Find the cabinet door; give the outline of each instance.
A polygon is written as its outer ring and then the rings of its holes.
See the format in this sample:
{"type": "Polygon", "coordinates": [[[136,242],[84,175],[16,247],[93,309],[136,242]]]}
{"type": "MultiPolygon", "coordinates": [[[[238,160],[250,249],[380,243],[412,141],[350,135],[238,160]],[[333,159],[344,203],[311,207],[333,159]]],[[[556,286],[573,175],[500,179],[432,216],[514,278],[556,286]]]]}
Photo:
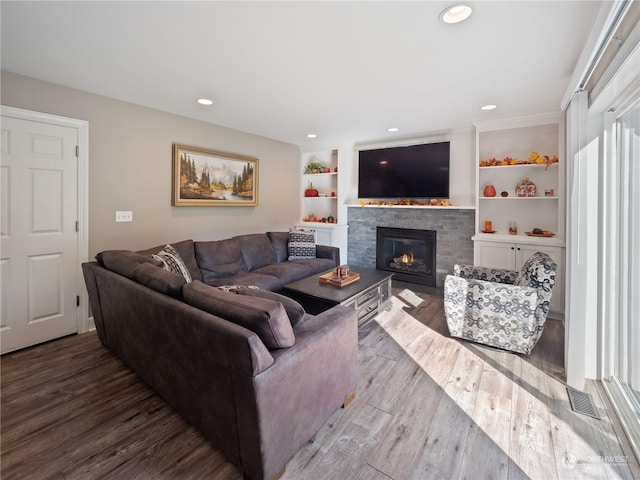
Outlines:
{"type": "Polygon", "coordinates": [[[478,266],[512,270],[516,269],[515,264],[515,245],[506,243],[476,242],[476,257],[475,262],[478,266]]]}

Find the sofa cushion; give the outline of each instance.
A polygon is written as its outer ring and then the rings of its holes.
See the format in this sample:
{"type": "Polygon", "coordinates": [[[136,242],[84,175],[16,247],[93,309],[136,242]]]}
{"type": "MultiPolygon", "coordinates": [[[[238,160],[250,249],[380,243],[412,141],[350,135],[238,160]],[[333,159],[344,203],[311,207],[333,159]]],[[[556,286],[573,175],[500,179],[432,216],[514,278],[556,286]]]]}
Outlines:
{"type": "Polygon", "coordinates": [[[291,263],[307,267],[310,271],[309,274],[315,274],[324,272],[331,269],[335,269],[335,263],[332,259],[322,258],[308,258],[304,259],[293,260],[289,262],[291,263]]]}
{"type": "Polygon", "coordinates": [[[167,270],[162,267],[156,266],[150,263],[141,263],[133,270],[133,280],[158,292],[182,301],[182,288],[186,281],[183,275],[167,270]]]}
{"type": "Polygon", "coordinates": [[[198,281],[183,285],[183,299],[188,304],[251,330],[258,335],[267,348],[284,348],[293,346],[295,342],[295,336],[287,314],[282,304],[269,299],[237,295],[233,293],[226,292],[198,281]]]}
{"type": "MultiPolygon", "coordinates": [[[[188,270],[193,280],[202,280],[202,276],[195,256],[194,243],[192,239],[188,239],[178,242],[171,243],[171,246],[177,251],[188,270]]],[[[151,255],[156,254],[163,249],[166,245],[160,245],[137,252],[142,254],[151,255]]]]}
{"type": "Polygon", "coordinates": [[[305,258],[316,258],[315,230],[305,230],[292,228],[289,232],[288,255],[289,260],[305,258]]]}
{"type": "Polygon", "coordinates": [[[238,285],[255,286],[262,289],[276,291],[282,289],[283,283],[281,279],[275,276],[268,275],[257,272],[249,272],[211,280],[208,284],[217,287],[227,285],[238,285]]]}
{"type": "Polygon", "coordinates": [[[232,288],[231,291],[239,295],[243,295],[268,299],[282,304],[289,318],[292,327],[295,327],[303,318],[305,314],[305,310],[299,303],[292,299],[283,295],[270,291],[257,288],[252,288],[245,286],[236,286],[236,288],[232,288]]]}
{"type": "Polygon", "coordinates": [[[265,234],[249,234],[233,237],[239,241],[240,245],[243,262],[248,271],[251,271],[266,265],[276,263],[276,253],[267,235],[265,234]]]}
{"type": "Polygon", "coordinates": [[[139,265],[145,263],[149,263],[155,266],[162,266],[162,263],[149,256],[126,250],[108,250],[98,253],[95,257],[99,264],[104,267],[129,279],[133,279],[135,268],[139,265]]]}
{"type": "MultiPolygon", "coordinates": [[[[292,282],[306,277],[314,273],[311,268],[301,263],[296,263],[299,261],[284,261],[286,262],[277,263],[260,268],[252,273],[256,273],[273,276],[280,280],[282,285],[285,285],[292,282]]],[[[271,290],[279,290],[277,289],[268,289],[271,290]]]]}
{"type": "Polygon", "coordinates": [[[282,262],[288,259],[288,252],[289,232],[267,232],[267,235],[271,242],[276,254],[276,262],[282,262]]]}
{"type": "Polygon", "coordinates": [[[180,275],[184,278],[187,283],[191,282],[192,278],[188,269],[176,249],[170,245],[166,245],[162,250],[151,256],[156,260],[162,262],[164,269],[180,275]]]}
{"type": "Polygon", "coordinates": [[[209,284],[214,280],[242,273],[248,272],[242,260],[240,245],[239,241],[235,239],[226,239],[218,241],[194,242],[195,252],[197,262],[202,274],[202,282],[209,284]]]}

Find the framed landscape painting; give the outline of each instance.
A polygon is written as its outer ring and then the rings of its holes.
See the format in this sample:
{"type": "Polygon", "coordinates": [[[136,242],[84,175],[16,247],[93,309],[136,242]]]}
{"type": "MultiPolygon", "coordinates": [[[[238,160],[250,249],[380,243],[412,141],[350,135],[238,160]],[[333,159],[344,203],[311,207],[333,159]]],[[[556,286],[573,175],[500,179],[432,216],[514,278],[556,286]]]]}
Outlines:
{"type": "Polygon", "coordinates": [[[173,144],[172,206],[258,206],[258,159],[239,155],[173,144]]]}

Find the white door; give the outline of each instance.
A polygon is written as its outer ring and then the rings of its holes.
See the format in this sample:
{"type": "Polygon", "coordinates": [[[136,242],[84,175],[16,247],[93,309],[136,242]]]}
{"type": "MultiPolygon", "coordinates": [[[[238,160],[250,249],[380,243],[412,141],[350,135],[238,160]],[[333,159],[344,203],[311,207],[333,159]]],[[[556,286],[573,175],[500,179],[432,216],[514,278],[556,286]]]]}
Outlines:
{"type": "Polygon", "coordinates": [[[0,311],[0,352],[4,353],[79,331],[77,299],[79,292],[77,269],[79,264],[77,223],[78,217],[78,160],[76,156],[79,132],[76,128],[2,116],[1,168],[0,311]]]}

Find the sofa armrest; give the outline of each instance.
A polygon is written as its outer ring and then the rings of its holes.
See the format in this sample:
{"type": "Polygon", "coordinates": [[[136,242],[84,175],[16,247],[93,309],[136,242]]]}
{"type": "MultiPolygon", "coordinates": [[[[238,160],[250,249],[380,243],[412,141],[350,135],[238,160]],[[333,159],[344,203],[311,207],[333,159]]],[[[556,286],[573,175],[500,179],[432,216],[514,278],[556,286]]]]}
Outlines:
{"type": "Polygon", "coordinates": [[[460,265],[456,264],[454,267],[454,275],[464,278],[475,279],[508,284],[513,284],[519,272],[513,270],[492,268],[468,265],[460,265]]]}
{"type": "Polygon", "coordinates": [[[238,413],[238,427],[243,468],[249,478],[272,478],[322,426],[335,411],[342,406],[355,390],[357,385],[358,355],[357,318],[354,308],[336,306],[316,316],[308,316],[295,328],[296,344],[290,348],[270,351],[275,361],[273,365],[254,377],[253,382],[246,378],[236,377],[234,383],[238,413]],[[255,404],[255,411],[247,409],[247,404],[255,404]]]}
{"type": "Polygon", "coordinates": [[[340,249],[337,247],[322,245],[316,245],[316,258],[325,258],[330,259],[334,261],[336,267],[340,265],[340,249]]]}

